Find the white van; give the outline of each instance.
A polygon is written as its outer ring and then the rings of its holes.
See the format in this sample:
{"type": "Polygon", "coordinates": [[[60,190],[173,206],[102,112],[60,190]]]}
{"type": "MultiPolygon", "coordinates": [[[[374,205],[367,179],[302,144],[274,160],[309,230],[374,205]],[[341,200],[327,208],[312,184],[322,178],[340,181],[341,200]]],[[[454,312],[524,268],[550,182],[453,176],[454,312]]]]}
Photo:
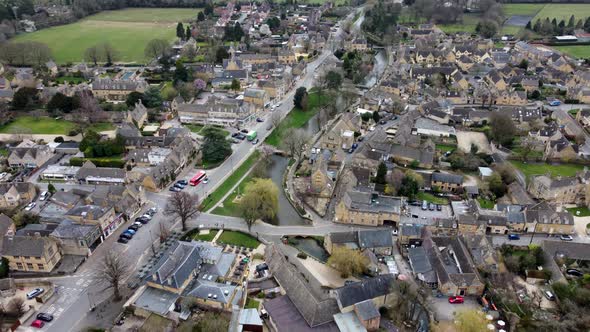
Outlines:
{"type": "Polygon", "coordinates": [[[49,197],[49,193],[47,191],[43,191],[40,195],[40,201],[44,201],[49,197]]]}

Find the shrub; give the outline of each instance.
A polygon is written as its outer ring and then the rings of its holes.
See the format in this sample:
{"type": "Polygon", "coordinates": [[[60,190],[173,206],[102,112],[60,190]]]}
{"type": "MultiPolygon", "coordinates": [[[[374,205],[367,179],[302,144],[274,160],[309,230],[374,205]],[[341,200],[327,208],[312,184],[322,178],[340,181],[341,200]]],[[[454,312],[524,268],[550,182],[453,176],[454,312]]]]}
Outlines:
{"type": "Polygon", "coordinates": [[[79,134],[80,133],[79,129],[73,129],[68,132],[68,136],[75,136],[79,134]]]}
{"type": "Polygon", "coordinates": [[[308,257],[306,253],[302,252],[299,252],[297,255],[298,258],[302,259],[306,259],[308,257]]]}
{"type": "Polygon", "coordinates": [[[57,136],[59,137],[55,137],[54,140],[55,143],[62,143],[64,142],[64,138],[61,136],[57,136]]]}
{"type": "Polygon", "coordinates": [[[124,168],[126,162],[125,160],[113,159],[88,158],[74,157],[70,159],[70,166],[82,166],[88,159],[98,167],[124,168]]]}

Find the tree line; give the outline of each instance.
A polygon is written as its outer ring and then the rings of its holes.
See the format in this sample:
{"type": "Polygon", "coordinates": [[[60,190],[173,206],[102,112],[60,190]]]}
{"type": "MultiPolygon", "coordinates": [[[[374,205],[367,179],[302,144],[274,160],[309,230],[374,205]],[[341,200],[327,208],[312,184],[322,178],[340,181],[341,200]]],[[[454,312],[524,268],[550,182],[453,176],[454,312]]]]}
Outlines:
{"type": "Polygon", "coordinates": [[[584,20],[580,19],[576,21],[575,15],[571,15],[567,23],[563,19],[557,23],[556,17],[551,20],[547,16],[544,20],[540,19],[536,20],[534,24],[530,21],[527,23],[526,28],[540,34],[545,35],[558,35],[573,34],[574,30],[579,29],[583,29],[587,32],[590,32],[590,16],[584,20]]]}
{"type": "Polygon", "coordinates": [[[15,66],[42,66],[51,59],[51,51],[47,45],[39,42],[29,41],[27,42],[5,43],[0,43],[0,59],[3,63],[15,66]]]}
{"type": "Polygon", "coordinates": [[[80,18],[106,10],[113,10],[131,7],[152,7],[156,8],[169,7],[201,8],[211,4],[211,0],[73,0],[72,5],[72,9],[76,17],[80,18]]]}

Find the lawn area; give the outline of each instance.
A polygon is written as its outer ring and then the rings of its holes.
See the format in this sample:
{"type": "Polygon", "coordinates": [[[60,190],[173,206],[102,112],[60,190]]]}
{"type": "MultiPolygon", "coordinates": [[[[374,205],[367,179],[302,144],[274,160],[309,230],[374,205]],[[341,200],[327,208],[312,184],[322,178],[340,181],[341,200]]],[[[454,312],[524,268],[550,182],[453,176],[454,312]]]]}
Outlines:
{"type": "Polygon", "coordinates": [[[248,296],[246,303],[244,307],[244,309],[258,309],[260,305],[260,302],[256,300],[249,297],[248,296]]]}
{"type": "Polygon", "coordinates": [[[439,204],[443,205],[448,204],[448,200],[446,198],[433,195],[429,193],[423,192],[419,192],[417,196],[418,201],[419,200],[425,200],[430,203],[439,204]]]}
{"type": "Polygon", "coordinates": [[[252,176],[247,176],[238,186],[237,190],[234,190],[223,202],[223,206],[219,206],[215,208],[212,212],[213,214],[220,215],[229,216],[240,217],[240,212],[238,208],[238,204],[234,202],[235,199],[238,194],[238,192],[243,194],[248,183],[252,180],[252,176]]]}
{"type": "Polygon", "coordinates": [[[567,23],[572,14],[575,16],[576,22],[581,19],[584,19],[590,16],[590,5],[586,4],[547,4],[538,12],[533,21],[540,19],[544,20],[547,16],[551,20],[555,17],[558,23],[563,19],[567,25],[567,23]]]}
{"type": "Polygon", "coordinates": [[[504,17],[509,18],[514,15],[529,16],[534,16],[547,4],[503,4],[504,17]]]}
{"type": "Polygon", "coordinates": [[[586,45],[579,45],[575,46],[551,46],[559,51],[560,51],[569,55],[577,58],[584,59],[590,58],[590,46],[586,45]]]}
{"type": "Polygon", "coordinates": [[[493,209],[495,202],[482,198],[478,198],[477,200],[482,208],[487,209],[493,209]]]}
{"type": "Polygon", "coordinates": [[[573,216],[580,217],[586,217],[590,216],[590,209],[587,207],[578,207],[574,208],[567,208],[565,209],[573,215],[573,216]]]}
{"type": "Polygon", "coordinates": [[[249,157],[213,192],[206,198],[200,207],[201,211],[206,211],[210,209],[232,189],[235,185],[254,164],[258,159],[260,157],[259,152],[256,151],[249,157]]]}
{"type": "Polygon", "coordinates": [[[479,15],[474,13],[470,13],[468,14],[464,14],[462,18],[462,23],[454,24],[442,24],[437,26],[446,33],[449,34],[460,32],[468,32],[473,33],[475,32],[475,28],[480,19],[479,15]]]}
{"type": "Polygon", "coordinates": [[[444,153],[450,151],[454,150],[458,147],[454,145],[442,144],[436,144],[435,146],[437,150],[439,150],[444,153]]]}
{"type": "Polygon", "coordinates": [[[511,161],[512,164],[524,173],[524,174],[528,179],[530,176],[550,173],[552,177],[561,176],[575,176],[576,173],[584,169],[584,165],[572,164],[561,164],[555,165],[544,163],[526,163],[519,161],[511,161]]]}
{"type": "MultiPolygon", "coordinates": [[[[291,111],[286,117],[273,131],[266,139],[265,142],[270,145],[277,147],[280,145],[283,133],[285,131],[289,128],[301,128],[319,111],[320,101],[319,95],[315,92],[310,92],[308,98],[309,110],[306,112],[296,108],[291,111]]],[[[324,105],[329,102],[328,97],[324,94],[321,101],[324,105]]]]}
{"type": "Polygon", "coordinates": [[[0,156],[4,156],[7,157],[9,155],[10,151],[8,149],[4,148],[0,148],[0,156]]]}
{"type": "Polygon", "coordinates": [[[567,112],[572,115],[574,117],[576,116],[579,111],[579,109],[572,109],[567,112]]]}
{"type": "Polygon", "coordinates": [[[193,238],[194,240],[198,240],[208,242],[212,241],[218,232],[218,230],[209,230],[209,233],[207,234],[196,234],[193,238]]]}
{"type": "Polygon", "coordinates": [[[218,238],[217,242],[227,244],[233,245],[250,248],[257,248],[261,243],[253,237],[247,234],[235,231],[230,231],[224,230],[220,237],[218,238]]]}
{"type": "Polygon", "coordinates": [[[103,123],[99,123],[93,124],[87,129],[91,129],[97,132],[108,131],[113,130],[116,128],[112,123],[108,123],[104,122],[103,123]]]}
{"type": "Polygon", "coordinates": [[[204,126],[203,125],[195,124],[185,124],[184,126],[188,128],[191,132],[195,133],[199,133],[204,126]]]}
{"type": "Polygon", "coordinates": [[[87,80],[82,77],[67,76],[63,76],[61,77],[57,77],[55,80],[57,83],[62,84],[67,81],[70,84],[79,84],[85,82],[87,82],[87,80]]]}
{"type": "Polygon", "coordinates": [[[37,118],[29,116],[22,116],[17,118],[9,124],[0,127],[0,133],[15,133],[24,132],[32,134],[64,135],[77,126],[73,123],[65,120],[55,120],[54,118],[44,117],[37,118]]]}
{"type": "Polygon", "coordinates": [[[61,65],[70,62],[81,62],[84,58],[84,53],[86,49],[97,44],[107,42],[111,44],[119,55],[119,62],[136,62],[141,63],[145,61],[144,51],[145,47],[150,40],[158,38],[173,41],[176,37],[176,22],[196,17],[200,9],[144,8],[135,8],[113,11],[106,11],[86,18],[71,24],[43,29],[32,33],[20,34],[11,40],[15,42],[28,41],[37,41],[47,44],[52,51],[54,60],[61,65]]]}

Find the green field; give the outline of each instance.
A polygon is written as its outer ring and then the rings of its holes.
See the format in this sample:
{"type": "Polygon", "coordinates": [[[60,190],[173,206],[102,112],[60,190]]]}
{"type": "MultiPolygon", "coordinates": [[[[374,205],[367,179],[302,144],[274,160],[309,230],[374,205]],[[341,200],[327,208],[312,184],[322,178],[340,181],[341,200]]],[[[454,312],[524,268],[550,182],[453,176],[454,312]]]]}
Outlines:
{"type": "Polygon", "coordinates": [[[575,208],[567,208],[565,209],[569,212],[574,216],[579,217],[586,217],[590,216],[590,209],[589,209],[586,207],[577,207],[575,208]],[[579,215],[578,213],[579,211],[579,215]]]}
{"type": "Polygon", "coordinates": [[[518,161],[511,161],[511,163],[521,171],[523,172],[527,179],[532,176],[544,174],[549,173],[554,177],[559,176],[575,176],[577,172],[584,170],[584,165],[572,164],[561,164],[555,165],[543,163],[525,163],[518,161]]]}
{"type": "MultiPolygon", "coordinates": [[[[0,127],[0,133],[15,134],[35,134],[58,135],[66,135],[78,126],[75,123],[64,120],[55,120],[54,118],[42,117],[37,118],[29,116],[22,116],[17,118],[8,124],[0,127]]],[[[110,123],[96,123],[88,128],[99,132],[102,131],[112,130],[116,127],[110,123]]]]}
{"type": "Polygon", "coordinates": [[[570,16],[574,15],[576,19],[576,23],[580,19],[584,19],[590,16],[590,4],[547,4],[538,12],[534,19],[535,22],[538,19],[545,19],[547,16],[550,20],[556,18],[557,22],[563,19],[567,25],[570,16]]]}
{"type": "Polygon", "coordinates": [[[417,199],[420,200],[424,200],[431,203],[437,204],[444,205],[448,204],[448,200],[445,198],[436,196],[429,193],[423,192],[419,192],[417,195],[417,199]]]}
{"type": "Polygon", "coordinates": [[[119,62],[145,62],[144,48],[151,39],[160,38],[174,41],[176,33],[176,23],[196,16],[200,9],[189,9],[135,8],[113,11],[108,11],[90,16],[76,23],[44,29],[33,33],[19,35],[12,39],[16,42],[25,41],[37,41],[47,44],[51,49],[55,61],[62,64],[69,62],[81,62],[86,49],[99,43],[108,42],[113,46],[119,55],[119,62]]]}
{"type": "Polygon", "coordinates": [[[590,46],[586,45],[581,45],[577,46],[551,46],[559,51],[560,51],[569,55],[577,58],[584,59],[590,58],[590,46]]]}
{"type": "Polygon", "coordinates": [[[218,243],[228,244],[242,247],[253,248],[251,249],[257,248],[261,243],[253,237],[247,234],[235,231],[224,230],[220,237],[217,240],[218,243]]]}
{"type": "Polygon", "coordinates": [[[505,17],[508,18],[514,15],[529,16],[534,16],[547,4],[504,4],[503,7],[505,17]]]}
{"type": "Polygon", "coordinates": [[[194,240],[198,240],[208,242],[212,241],[215,237],[218,232],[218,230],[209,230],[209,233],[207,234],[201,234],[199,233],[194,235],[193,238],[194,240]]]}

